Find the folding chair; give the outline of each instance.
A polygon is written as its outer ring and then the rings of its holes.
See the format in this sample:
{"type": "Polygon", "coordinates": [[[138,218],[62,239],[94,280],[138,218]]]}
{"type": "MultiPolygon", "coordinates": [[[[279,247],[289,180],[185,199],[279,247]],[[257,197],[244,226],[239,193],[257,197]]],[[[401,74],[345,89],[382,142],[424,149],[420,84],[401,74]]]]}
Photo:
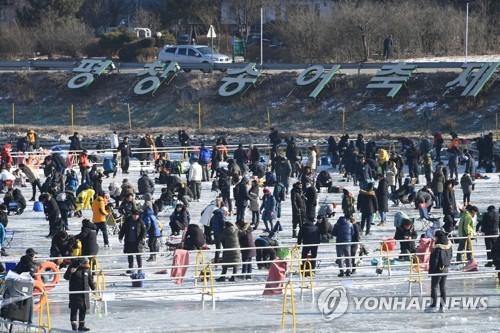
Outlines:
{"type": "Polygon", "coordinates": [[[4,246],[5,248],[9,248],[11,247],[11,243],[13,240],[15,233],[15,231],[11,230],[7,231],[6,229],[5,233],[4,246]]]}
{"type": "Polygon", "coordinates": [[[107,215],[106,222],[107,226],[111,228],[111,234],[114,235],[118,233],[119,233],[121,227],[123,222],[123,216],[121,216],[115,217],[113,213],[111,213],[107,215]]]}
{"type": "Polygon", "coordinates": [[[420,216],[420,220],[422,224],[422,230],[425,230],[430,228],[431,227],[431,223],[434,224],[434,223],[439,221],[440,219],[441,218],[436,218],[430,217],[430,216],[425,204],[419,204],[418,210],[420,216]]]}

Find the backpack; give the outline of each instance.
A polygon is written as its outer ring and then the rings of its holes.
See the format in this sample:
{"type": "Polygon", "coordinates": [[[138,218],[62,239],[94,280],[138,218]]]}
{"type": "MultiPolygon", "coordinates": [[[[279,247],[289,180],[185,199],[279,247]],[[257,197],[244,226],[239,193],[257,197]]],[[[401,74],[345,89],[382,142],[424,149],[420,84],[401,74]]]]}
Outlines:
{"type": "Polygon", "coordinates": [[[346,199],[347,205],[346,212],[344,213],[348,213],[351,214],[351,215],[355,213],[355,207],[354,205],[355,201],[354,197],[349,197],[347,198],[346,199]]]}
{"type": "Polygon", "coordinates": [[[172,164],[171,172],[179,175],[183,174],[183,166],[181,161],[173,161],[172,164]]]}
{"type": "Polygon", "coordinates": [[[273,195],[278,202],[281,202],[285,200],[286,196],[285,188],[283,184],[280,182],[281,183],[277,183],[274,188],[273,195]]]}
{"type": "Polygon", "coordinates": [[[267,171],[265,175],[265,182],[266,186],[274,186],[276,182],[276,174],[274,172],[270,171],[267,171]]]}

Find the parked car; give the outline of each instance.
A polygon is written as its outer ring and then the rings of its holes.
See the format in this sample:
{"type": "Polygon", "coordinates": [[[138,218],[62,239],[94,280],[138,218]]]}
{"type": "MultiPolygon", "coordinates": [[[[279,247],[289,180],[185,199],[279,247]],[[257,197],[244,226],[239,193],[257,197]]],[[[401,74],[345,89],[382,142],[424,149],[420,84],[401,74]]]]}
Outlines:
{"type": "MultiPolygon", "coordinates": [[[[231,63],[231,60],[229,56],[219,53],[207,46],[203,45],[191,45],[173,46],[167,45],[159,52],[158,59],[161,61],[167,62],[174,61],[178,63],[182,66],[182,64],[218,64],[231,63]]],[[[205,73],[210,72],[211,68],[205,67],[200,69],[205,73]]],[[[184,69],[185,72],[190,71],[190,69],[184,69]]]]}

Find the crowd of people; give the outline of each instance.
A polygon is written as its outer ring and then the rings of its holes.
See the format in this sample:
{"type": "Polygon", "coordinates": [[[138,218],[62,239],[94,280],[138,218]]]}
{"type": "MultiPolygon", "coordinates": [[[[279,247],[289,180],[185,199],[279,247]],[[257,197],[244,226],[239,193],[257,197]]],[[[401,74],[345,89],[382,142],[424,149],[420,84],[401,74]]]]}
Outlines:
{"type": "MultiPolygon", "coordinates": [[[[52,238],[51,257],[78,256],[91,257],[99,253],[98,232],[102,232],[104,247],[110,247],[107,223],[110,218],[123,221],[117,235],[128,258],[128,273],[133,273],[134,259],[138,270],[143,268],[141,253],[147,245],[151,253],[147,261],[155,261],[162,236],[182,237],[181,247],[188,250],[197,250],[213,245],[219,251],[215,251],[213,262],[225,263],[218,282],[226,281],[229,268],[233,269],[229,281],[252,278],[252,263],[255,256],[259,270],[268,268],[268,261],[276,258],[278,241],[276,237],[283,225],[292,229],[292,236],[302,248],[302,258],[309,258],[314,272],[320,243],[335,238],[339,277],[348,277],[356,273],[356,255],[366,253],[361,240],[372,235],[372,226],[382,227],[386,225],[389,210],[397,210],[399,205],[414,205],[422,217],[435,222],[431,233],[423,236],[434,238],[436,245],[431,255],[430,273],[446,272],[451,262],[451,236],[473,237],[476,232],[484,232],[488,261],[486,265],[500,267],[500,241],[497,209],[491,205],[483,215],[473,203],[475,180],[485,177],[477,172],[476,162],[467,145],[456,133],[450,133],[450,143],[443,156],[444,139],[441,133],[434,134],[434,142],[424,139],[417,144],[409,138],[401,139],[397,150],[378,146],[374,140],[366,141],[360,133],[354,141],[345,133],[338,142],[333,136],[328,137],[326,150],[322,154],[316,145],[307,146],[305,155],[294,137],[283,138],[277,130],[272,129],[269,138],[271,146],[267,160],[256,144],[245,147],[241,144],[231,153],[225,138],[221,137],[210,147],[204,142],[194,149],[186,132],[179,130],[178,137],[182,157],[190,161],[186,171],[181,161],[171,159],[162,135],[155,138],[148,134],[141,139],[138,147],[133,149],[127,135],[120,141],[115,130],[108,139],[113,154],[100,161],[84,148],[77,132],[70,137],[70,148],[66,158],[57,151],[48,154],[41,162],[44,181],[36,168],[29,161],[12,158],[10,146],[6,145],[1,153],[0,178],[4,196],[0,221],[7,228],[8,211],[20,215],[26,208],[26,202],[19,188],[30,182],[33,196],[28,200],[41,202],[50,228],[47,237],[52,238]],[[208,202],[200,217],[193,217],[189,211],[190,206],[201,201],[202,183],[209,183],[216,196],[214,202],[208,202]],[[318,193],[342,193],[341,214],[333,224],[335,213],[333,203],[319,203],[318,193]],[[68,218],[82,218],[85,208],[91,210],[93,217],[82,219],[81,230],[76,236],[68,233],[68,218]],[[135,183],[128,175],[131,157],[137,157],[141,163],[141,174],[135,183]],[[107,189],[103,188],[103,179],[117,176],[119,166],[124,177],[120,186],[113,179],[107,189]],[[283,205],[291,205],[291,221],[283,221],[281,214],[283,205]],[[170,210],[167,232],[157,214],[170,210]],[[464,205],[456,205],[455,186],[461,186],[464,205]],[[344,181],[335,184],[330,175],[337,171],[344,181]],[[346,188],[351,183],[360,188],[357,196],[346,188]],[[154,166],[154,178],[142,169],[149,165],[154,166]],[[460,163],[465,165],[465,172],[459,178],[458,167],[460,163]],[[325,171],[317,172],[319,165],[326,161],[325,171]],[[263,233],[258,229],[262,220],[264,226],[263,233]],[[444,219],[441,225],[437,215],[444,219]],[[254,239],[256,229],[260,235],[254,239]]],[[[401,260],[408,260],[417,249],[414,242],[418,237],[413,220],[406,217],[396,226],[394,239],[401,241],[401,260]]],[[[59,265],[68,269],[64,277],[70,280],[70,289],[83,284],[84,291],[94,287],[91,279],[83,283],[88,262],[82,259],[71,262],[58,260],[59,265]]],[[[495,159],[491,133],[476,140],[479,151],[477,167],[489,172],[495,159]]],[[[74,297],[70,299],[72,329],[85,330],[85,299],[74,297]]],[[[39,146],[36,133],[31,131],[15,145],[19,153],[31,152],[39,146]]],[[[28,249],[18,266],[17,272],[33,272],[34,249],[28,249]]],[[[432,279],[433,308],[437,308],[436,291],[439,287],[444,298],[446,277],[441,275],[432,279]]],[[[465,263],[462,251],[471,259],[471,243],[461,238],[458,246],[457,263],[465,263]]],[[[108,148],[101,144],[96,150],[108,148]]]]}

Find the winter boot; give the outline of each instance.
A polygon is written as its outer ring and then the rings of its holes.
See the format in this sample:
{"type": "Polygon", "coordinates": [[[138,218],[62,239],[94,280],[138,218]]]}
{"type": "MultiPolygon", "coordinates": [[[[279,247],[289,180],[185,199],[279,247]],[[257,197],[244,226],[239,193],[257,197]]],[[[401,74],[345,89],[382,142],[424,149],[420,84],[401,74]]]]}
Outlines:
{"type": "Polygon", "coordinates": [[[83,321],[81,321],[79,322],[78,331],[82,332],[86,332],[90,331],[90,329],[86,327],[85,326],[85,322],[83,321]]]}
{"type": "Polygon", "coordinates": [[[71,324],[71,326],[73,331],[77,331],[78,327],[78,323],[76,321],[72,321],[71,324]]]}

